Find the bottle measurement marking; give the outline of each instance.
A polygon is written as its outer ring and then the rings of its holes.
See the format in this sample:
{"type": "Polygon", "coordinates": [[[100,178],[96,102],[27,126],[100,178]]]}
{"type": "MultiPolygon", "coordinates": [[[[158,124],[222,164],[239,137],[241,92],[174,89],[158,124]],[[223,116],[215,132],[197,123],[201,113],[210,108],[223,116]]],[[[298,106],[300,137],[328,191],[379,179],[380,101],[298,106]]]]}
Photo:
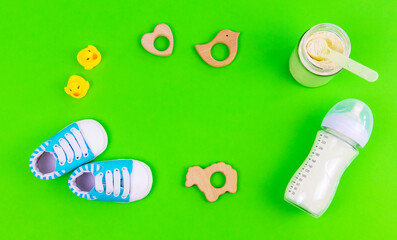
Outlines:
{"type": "Polygon", "coordinates": [[[292,181],[292,183],[289,190],[288,191],[293,195],[295,195],[297,191],[298,191],[302,181],[306,178],[314,166],[317,161],[317,160],[321,155],[321,151],[324,150],[324,146],[327,142],[328,136],[321,133],[320,133],[318,141],[316,142],[313,150],[298,173],[292,181]]]}

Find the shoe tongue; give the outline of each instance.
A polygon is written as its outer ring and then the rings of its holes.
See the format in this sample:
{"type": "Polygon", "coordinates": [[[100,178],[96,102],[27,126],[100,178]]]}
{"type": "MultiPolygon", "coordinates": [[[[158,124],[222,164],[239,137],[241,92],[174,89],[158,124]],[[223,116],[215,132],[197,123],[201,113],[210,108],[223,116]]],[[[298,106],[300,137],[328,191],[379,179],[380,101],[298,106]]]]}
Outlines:
{"type": "Polygon", "coordinates": [[[105,178],[106,170],[99,164],[93,164],[93,170],[92,172],[95,178],[96,180],[96,178],[99,173],[103,173],[102,182],[102,183],[104,186],[105,188],[105,178]]]}

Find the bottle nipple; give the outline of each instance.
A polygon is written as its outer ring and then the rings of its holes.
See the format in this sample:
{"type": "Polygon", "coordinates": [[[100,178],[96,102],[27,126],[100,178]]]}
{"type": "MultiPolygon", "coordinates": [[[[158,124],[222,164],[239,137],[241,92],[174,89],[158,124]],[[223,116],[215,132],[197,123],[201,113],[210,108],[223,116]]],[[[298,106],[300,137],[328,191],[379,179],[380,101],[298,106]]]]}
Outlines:
{"type": "Polygon", "coordinates": [[[340,102],[333,107],[327,114],[324,119],[322,123],[322,128],[329,128],[334,130],[355,141],[362,148],[366,145],[372,132],[373,124],[373,116],[371,111],[369,107],[364,103],[356,99],[347,99],[340,102]]]}
{"type": "Polygon", "coordinates": [[[356,103],[353,108],[352,111],[352,112],[359,113],[364,109],[364,106],[362,104],[358,103],[356,103]]]}
{"type": "Polygon", "coordinates": [[[362,111],[363,111],[364,107],[361,103],[357,102],[358,103],[355,103],[352,109],[349,113],[347,113],[350,117],[358,122],[361,122],[361,120],[360,116],[362,111]]]}

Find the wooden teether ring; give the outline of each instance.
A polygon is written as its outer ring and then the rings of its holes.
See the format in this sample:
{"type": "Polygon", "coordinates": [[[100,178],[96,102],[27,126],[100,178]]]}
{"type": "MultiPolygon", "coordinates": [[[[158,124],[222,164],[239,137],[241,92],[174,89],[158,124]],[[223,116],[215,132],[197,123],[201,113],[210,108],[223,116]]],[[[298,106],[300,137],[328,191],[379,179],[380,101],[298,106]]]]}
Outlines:
{"type": "Polygon", "coordinates": [[[221,31],[220,31],[212,41],[206,44],[200,45],[195,45],[195,47],[197,51],[203,60],[210,65],[214,67],[221,67],[226,66],[232,62],[236,56],[238,47],[238,37],[240,33],[238,32],[234,32],[226,29],[221,31]],[[213,46],[218,43],[222,43],[226,45],[229,49],[229,55],[226,59],[222,61],[218,61],[213,58],[211,54],[211,50],[213,46]]]}
{"type": "Polygon", "coordinates": [[[174,41],[172,32],[169,26],[165,24],[161,24],[157,25],[152,33],[147,33],[142,37],[141,42],[142,46],[149,52],[155,55],[162,56],[169,56],[172,54],[174,41]],[[167,49],[163,51],[161,51],[157,50],[154,46],[154,42],[157,38],[162,36],[165,37],[169,40],[169,45],[167,49]]]}
{"type": "Polygon", "coordinates": [[[212,164],[212,165],[204,169],[198,166],[194,166],[189,168],[186,177],[186,181],[185,186],[190,187],[196,184],[200,190],[204,193],[208,201],[215,202],[218,198],[218,197],[226,192],[235,193],[237,190],[237,172],[231,166],[226,164],[222,162],[212,164]],[[213,187],[210,181],[212,175],[217,172],[220,172],[224,174],[226,180],[224,186],[220,188],[213,187]]]}

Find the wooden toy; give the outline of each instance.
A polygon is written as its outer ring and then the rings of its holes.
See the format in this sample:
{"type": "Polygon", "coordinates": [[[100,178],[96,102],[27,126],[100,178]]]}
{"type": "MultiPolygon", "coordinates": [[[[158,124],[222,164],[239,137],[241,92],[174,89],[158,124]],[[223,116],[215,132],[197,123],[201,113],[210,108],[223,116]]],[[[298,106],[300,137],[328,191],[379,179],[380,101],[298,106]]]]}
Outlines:
{"type": "Polygon", "coordinates": [[[195,45],[195,47],[198,53],[205,62],[214,67],[222,67],[226,66],[232,62],[236,56],[238,47],[238,37],[240,33],[238,32],[234,32],[226,29],[221,31],[220,31],[212,41],[206,44],[200,45],[195,45]],[[213,58],[211,54],[211,50],[213,46],[218,43],[222,43],[226,45],[229,49],[229,55],[226,59],[222,61],[218,61],[213,58]]]}
{"type": "Polygon", "coordinates": [[[213,202],[217,200],[219,196],[225,193],[225,192],[236,193],[237,189],[237,172],[229,165],[228,165],[223,162],[212,164],[212,165],[204,169],[198,166],[194,166],[189,168],[186,177],[186,181],[185,186],[190,187],[196,184],[200,190],[204,193],[208,201],[213,202]],[[218,188],[212,187],[210,180],[212,175],[217,172],[222,172],[225,176],[225,183],[223,187],[218,188]]]}
{"type": "Polygon", "coordinates": [[[97,48],[91,45],[88,46],[88,47],[82,50],[78,53],[77,58],[78,62],[87,70],[89,70],[93,68],[99,64],[101,60],[101,55],[97,49],[97,48]]]}
{"type": "Polygon", "coordinates": [[[75,98],[81,98],[85,96],[90,86],[88,81],[77,75],[73,75],[69,78],[67,86],[64,88],[65,92],[75,98]]]}
{"type": "Polygon", "coordinates": [[[162,56],[169,56],[172,54],[174,42],[172,32],[169,26],[165,24],[161,24],[157,25],[152,33],[148,33],[144,34],[141,40],[141,43],[144,48],[145,49],[149,52],[155,55],[162,56]],[[154,42],[156,38],[161,37],[161,36],[166,37],[169,41],[169,45],[167,49],[163,51],[161,51],[157,50],[154,46],[154,42]]]}

